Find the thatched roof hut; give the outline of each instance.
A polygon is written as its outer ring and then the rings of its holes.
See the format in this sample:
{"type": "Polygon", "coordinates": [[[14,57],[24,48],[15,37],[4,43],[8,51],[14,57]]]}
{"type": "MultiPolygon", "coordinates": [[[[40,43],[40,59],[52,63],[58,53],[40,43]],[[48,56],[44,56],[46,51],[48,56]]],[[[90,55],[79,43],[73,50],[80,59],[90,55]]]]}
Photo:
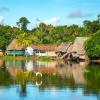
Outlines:
{"type": "Polygon", "coordinates": [[[56,50],[56,45],[31,45],[28,47],[26,47],[22,45],[18,45],[17,43],[17,39],[16,39],[12,40],[12,41],[8,46],[6,50],[6,54],[9,55],[31,55],[44,56],[42,55],[47,56],[56,56],[55,52],[56,50]]]}
{"type": "Polygon", "coordinates": [[[72,45],[72,42],[62,42],[60,46],[59,45],[56,51],[57,52],[63,52],[63,53],[68,51],[70,46],[72,45]]]}
{"type": "Polygon", "coordinates": [[[6,54],[9,55],[15,55],[13,56],[18,55],[25,55],[25,47],[22,45],[17,45],[17,39],[16,39],[12,40],[12,41],[8,46],[6,50],[6,54]]]}
{"type": "Polygon", "coordinates": [[[72,52],[75,52],[79,55],[85,55],[86,53],[85,52],[84,43],[87,39],[87,37],[76,37],[75,41],[73,45],[72,52]]]}
{"type": "Polygon", "coordinates": [[[24,46],[22,45],[18,46],[20,45],[17,45],[17,39],[13,39],[12,41],[8,46],[6,50],[20,50],[24,49],[24,46]]]}
{"type": "Polygon", "coordinates": [[[64,58],[71,59],[77,59],[78,58],[83,59],[87,59],[88,58],[85,51],[84,44],[84,43],[87,39],[87,37],[76,37],[75,42],[73,43],[69,42],[67,43],[65,42],[63,43],[58,47],[56,52],[61,59],[66,59],[64,58]]]}

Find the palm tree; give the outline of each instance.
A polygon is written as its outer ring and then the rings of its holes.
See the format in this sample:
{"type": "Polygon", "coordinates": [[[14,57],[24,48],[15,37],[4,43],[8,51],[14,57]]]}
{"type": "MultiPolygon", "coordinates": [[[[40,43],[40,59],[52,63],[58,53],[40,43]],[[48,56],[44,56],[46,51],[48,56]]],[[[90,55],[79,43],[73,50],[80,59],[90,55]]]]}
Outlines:
{"type": "Polygon", "coordinates": [[[17,45],[22,45],[26,47],[32,44],[32,39],[30,39],[30,35],[29,34],[24,32],[25,33],[21,33],[19,36],[18,34],[17,41],[17,45]]]}

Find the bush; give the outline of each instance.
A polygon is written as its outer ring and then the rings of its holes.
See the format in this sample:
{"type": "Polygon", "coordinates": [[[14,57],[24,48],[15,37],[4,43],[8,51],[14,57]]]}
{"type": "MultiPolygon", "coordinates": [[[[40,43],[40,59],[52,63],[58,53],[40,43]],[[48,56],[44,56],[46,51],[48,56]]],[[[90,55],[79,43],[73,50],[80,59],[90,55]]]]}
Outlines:
{"type": "Polygon", "coordinates": [[[96,32],[98,33],[96,33],[91,36],[90,37],[85,43],[85,47],[87,55],[91,58],[89,59],[99,59],[100,57],[100,30],[98,31],[96,32]]]}

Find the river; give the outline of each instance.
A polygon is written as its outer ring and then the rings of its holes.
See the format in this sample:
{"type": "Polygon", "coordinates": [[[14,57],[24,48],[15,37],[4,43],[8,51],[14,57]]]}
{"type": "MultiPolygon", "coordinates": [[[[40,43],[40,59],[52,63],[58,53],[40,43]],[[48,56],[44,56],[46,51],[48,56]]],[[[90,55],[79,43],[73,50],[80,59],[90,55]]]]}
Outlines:
{"type": "Polygon", "coordinates": [[[0,62],[0,100],[100,100],[100,64],[95,63],[89,64],[85,62],[75,63],[74,61],[73,63],[69,62],[66,63],[62,61],[55,61],[45,62],[41,61],[23,60],[15,60],[11,61],[7,60],[5,61],[1,59],[0,62]]]}

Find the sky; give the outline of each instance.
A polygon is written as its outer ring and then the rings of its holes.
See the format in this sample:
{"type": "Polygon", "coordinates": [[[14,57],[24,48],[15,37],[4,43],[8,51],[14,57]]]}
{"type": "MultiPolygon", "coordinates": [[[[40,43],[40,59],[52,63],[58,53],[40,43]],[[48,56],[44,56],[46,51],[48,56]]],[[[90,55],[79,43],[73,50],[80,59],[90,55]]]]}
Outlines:
{"type": "Polygon", "coordinates": [[[51,24],[56,26],[57,25],[68,25],[75,24],[82,25],[82,22],[85,20],[94,20],[96,19],[98,14],[100,14],[100,0],[0,0],[0,24],[4,24],[8,25],[15,26],[17,21],[18,21],[20,17],[27,17],[30,22],[31,22],[29,27],[32,28],[36,26],[39,23],[43,22],[47,24],[51,24]]]}

